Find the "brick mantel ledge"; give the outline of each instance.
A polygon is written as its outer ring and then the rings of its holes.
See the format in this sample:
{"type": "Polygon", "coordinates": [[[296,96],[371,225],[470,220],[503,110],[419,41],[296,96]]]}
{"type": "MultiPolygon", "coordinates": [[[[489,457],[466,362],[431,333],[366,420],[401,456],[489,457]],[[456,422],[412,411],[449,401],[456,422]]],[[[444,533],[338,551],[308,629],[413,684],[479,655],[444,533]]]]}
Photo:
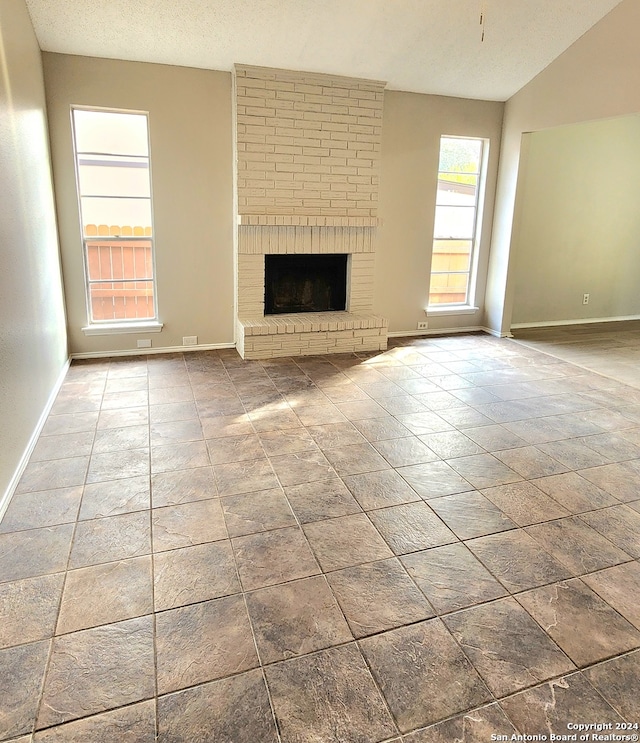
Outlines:
{"type": "Polygon", "coordinates": [[[237,220],[239,226],[291,226],[328,227],[344,227],[367,228],[377,227],[381,225],[381,221],[376,217],[333,216],[317,215],[252,215],[239,214],[237,220]]]}

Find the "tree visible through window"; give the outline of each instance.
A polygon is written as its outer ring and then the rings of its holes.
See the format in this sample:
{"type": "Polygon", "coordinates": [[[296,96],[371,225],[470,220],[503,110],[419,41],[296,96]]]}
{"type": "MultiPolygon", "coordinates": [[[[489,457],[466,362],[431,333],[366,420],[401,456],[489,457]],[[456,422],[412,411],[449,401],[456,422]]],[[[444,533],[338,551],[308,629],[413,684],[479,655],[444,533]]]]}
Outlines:
{"type": "Polygon", "coordinates": [[[77,178],[82,228],[89,323],[156,319],[152,242],[153,237],[147,114],[72,109],[77,178]]]}
{"type": "Polygon", "coordinates": [[[429,299],[429,305],[467,305],[471,300],[471,295],[475,248],[478,238],[478,211],[480,195],[483,190],[483,166],[485,142],[481,139],[462,138],[443,136],[440,141],[440,151],[429,299]]]}

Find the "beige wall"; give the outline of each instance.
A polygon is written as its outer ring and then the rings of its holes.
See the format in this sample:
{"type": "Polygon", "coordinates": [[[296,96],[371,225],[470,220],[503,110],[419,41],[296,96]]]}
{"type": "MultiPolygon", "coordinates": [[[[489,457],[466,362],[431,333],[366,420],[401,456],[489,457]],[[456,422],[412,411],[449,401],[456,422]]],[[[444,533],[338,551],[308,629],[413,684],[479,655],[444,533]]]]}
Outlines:
{"type": "Polygon", "coordinates": [[[231,73],[47,53],[43,56],[63,268],[71,353],[89,353],[135,349],[137,338],[151,338],[154,347],[181,347],[183,336],[197,335],[199,344],[228,344],[234,341],[233,204],[231,89],[231,73]],[[165,324],[160,334],[85,336],[81,330],[87,320],[85,300],[81,236],[75,182],[69,109],[73,105],[148,111],[149,117],[159,320],[165,324]]]}
{"type": "Polygon", "coordinates": [[[527,135],[522,150],[513,234],[515,296],[512,323],[526,323],[631,316],[640,314],[640,249],[640,211],[638,207],[637,181],[640,170],[640,116],[629,116],[557,128],[527,135]],[[590,293],[589,305],[583,305],[583,293],[590,293]]]}
{"type": "Polygon", "coordinates": [[[498,187],[487,292],[487,324],[496,331],[507,332],[510,327],[515,290],[515,273],[512,269],[511,238],[522,134],[563,125],[619,116],[640,111],[640,46],[637,32],[640,27],[640,4],[635,0],[624,0],[532,81],[509,100],[506,105],[498,187]]]}
{"type": "Polygon", "coordinates": [[[488,175],[480,246],[476,303],[481,309],[472,315],[429,316],[429,329],[482,326],[486,268],[489,248],[503,109],[503,103],[478,101],[391,91],[385,91],[380,172],[379,215],[381,221],[376,256],[375,310],[390,319],[389,332],[415,331],[417,322],[426,320],[424,310],[428,303],[429,283],[440,138],[444,134],[490,139],[488,175]]]}
{"type": "Polygon", "coordinates": [[[3,0],[0,4],[0,182],[3,188],[0,203],[0,425],[0,514],[33,434],[67,359],[65,324],[47,134],[41,57],[24,0],[3,0]]]}

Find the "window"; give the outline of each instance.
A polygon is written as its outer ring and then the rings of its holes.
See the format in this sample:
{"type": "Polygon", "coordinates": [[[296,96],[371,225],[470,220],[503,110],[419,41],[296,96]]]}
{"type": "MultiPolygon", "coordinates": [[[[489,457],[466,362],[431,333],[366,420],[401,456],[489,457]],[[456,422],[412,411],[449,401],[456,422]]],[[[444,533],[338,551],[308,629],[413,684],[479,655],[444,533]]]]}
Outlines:
{"type": "Polygon", "coordinates": [[[440,150],[429,299],[429,307],[458,305],[467,306],[473,302],[473,281],[475,270],[476,247],[479,240],[478,228],[481,199],[484,189],[484,178],[487,144],[485,140],[442,136],[440,142],[440,150]]]}
{"type": "Polygon", "coordinates": [[[78,190],[82,230],[89,324],[96,326],[107,323],[130,324],[155,320],[157,314],[154,273],[151,189],[147,115],[143,113],[114,112],[73,108],[72,114],[78,190]]]}

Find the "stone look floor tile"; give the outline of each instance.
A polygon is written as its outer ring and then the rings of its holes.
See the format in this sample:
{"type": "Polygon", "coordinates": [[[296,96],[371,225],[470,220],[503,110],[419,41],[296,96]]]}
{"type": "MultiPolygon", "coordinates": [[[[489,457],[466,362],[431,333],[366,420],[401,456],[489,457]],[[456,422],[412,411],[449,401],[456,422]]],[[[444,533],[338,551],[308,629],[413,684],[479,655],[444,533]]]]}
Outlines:
{"type": "Polygon", "coordinates": [[[395,470],[387,469],[380,471],[345,477],[342,479],[360,505],[365,510],[369,510],[411,502],[420,501],[420,497],[395,470]]]}
{"type": "Polygon", "coordinates": [[[439,619],[435,619],[389,631],[360,641],[360,646],[402,733],[436,722],[470,708],[476,707],[490,700],[492,695],[439,619]],[[402,658],[411,658],[409,665],[402,658]]]}
{"type": "Polygon", "coordinates": [[[155,743],[155,703],[150,700],[71,722],[38,732],[34,737],[34,743],[101,743],[155,743]]]}
{"type": "Polygon", "coordinates": [[[129,449],[140,449],[149,447],[149,430],[147,425],[137,425],[118,428],[103,429],[97,432],[93,446],[93,454],[101,454],[126,450],[129,449]]]}
{"type": "Polygon", "coordinates": [[[253,460],[251,461],[216,465],[214,471],[219,495],[234,495],[276,488],[280,485],[269,460],[253,460]]]}
{"type": "Polygon", "coordinates": [[[347,568],[329,573],[327,579],[355,637],[359,638],[426,619],[435,616],[432,608],[396,559],[388,559],[347,568]]]}
{"type": "Polygon", "coordinates": [[[150,555],[68,571],[56,629],[58,635],[132,618],[153,612],[151,563],[150,555]]]}
{"type": "Polygon", "coordinates": [[[0,535],[0,582],[9,581],[64,571],[66,567],[74,528],[73,524],[60,525],[0,535]]]}
{"type": "Polygon", "coordinates": [[[350,422],[345,422],[318,426],[310,426],[306,429],[320,449],[324,450],[331,449],[338,447],[345,447],[365,443],[366,439],[361,435],[356,427],[350,422]]]}
{"type": "Polygon", "coordinates": [[[569,517],[528,527],[524,530],[532,537],[551,555],[569,569],[573,575],[580,575],[630,560],[629,556],[587,525],[577,517],[569,517]]]}
{"type": "Polygon", "coordinates": [[[623,721],[610,705],[606,702],[580,672],[565,677],[519,693],[500,703],[510,718],[522,733],[528,735],[546,735],[549,740],[552,734],[559,736],[574,733],[566,728],[568,722],[589,721],[600,723],[614,723],[623,721]]]}
{"type": "Polygon", "coordinates": [[[465,435],[484,449],[490,452],[497,452],[502,450],[522,447],[526,445],[526,441],[501,425],[490,425],[465,429],[465,435]]]}
{"type": "Polygon", "coordinates": [[[581,514],[580,518],[597,531],[634,558],[640,558],[640,513],[624,505],[601,509],[587,514],[581,514]]]}
{"type": "Polygon", "coordinates": [[[519,526],[525,526],[543,521],[559,518],[570,515],[568,511],[540,490],[532,482],[522,482],[485,489],[481,492],[519,526]]]}
{"type": "Polygon", "coordinates": [[[296,520],[282,489],[273,489],[264,491],[236,496],[227,496],[220,499],[228,532],[231,537],[241,536],[267,530],[297,525],[296,520]]]}
{"type": "Polygon", "coordinates": [[[545,453],[540,449],[533,446],[511,449],[495,452],[495,456],[499,458],[503,463],[524,477],[529,479],[537,477],[541,477],[565,472],[570,468],[545,453]]]}
{"type": "Polygon", "coordinates": [[[411,436],[395,439],[388,439],[384,441],[374,443],[373,446],[387,461],[393,467],[397,467],[425,463],[438,460],[438,455],[416,436],[411,436]]]}
{"type": "Polygon", "coordinates": [[[237,593],[241,591],[230,541],[224,540],[154,554],[154,590],[155,610],[159,611],[237,593]]]}
{"type": "Polygon", "coordinates": [[[521,476],[490,454],[478,454],[470,456],[456,458],[448,461],[450,466],[476,488],[488,488],[494,486],[503,485],[521,480],[521,476]]]}
{"type": "Polygon", "coordinates": [[[383,418],[373,418],[353,421],[353,425],[368,441],[373,442],[402,437],[411,435],[411,432],[392,416],[387,416],[383,418]]]}
{"type": "Polygon", "coordinates": [[[459,457],[475,455],[484,453],[484,449],[466,435],[467,429],[464,433],[457,431],[447,431],[439,433],[428,434],[419,436],[419,439],[425,444],[442,459],[450,459],[459,457]]]}
{"type": "MultiPolygon", "coordinates": [[[[511,704],[511,721],[537,734],[608,702],[623,719],[640,717],[637,560],[640,555],[640,391],[507,339],[467,336],[390,340],[388,352],[244,361],[232,349],[73,364],[0,529],[0,727],[0,738],[23,743],[150,743],[155,737],[153,622],[157,621],[161,690],[159,739],[165,743],[211,736],[235,740],[299,743],[310,740],[402,743],[352,634],[366,647],[379,646],[388,703],[403,717],[405,743],[463,738],[469,743],[513,730],[500,710],[511,704]],[[496,642],[504,654],[522,619],[533,615],[580,665],[596,663],[582,672],[540,683],[523,670],[541,648],[521,641],[520,688],[496,705],[444,626],[458,622],[469,635],[469,653],[496,642]],[[259,663],[243,589],[247,594],[269,677],[269,693],[259,663]],[[495,607],[514,604],[531,602],[500,630],[495,607]],[[468,540],[427,548],[437,518],[448,538],[468,540]],[[46,695],[38,730],[31,734],[43,684],[46,695]],[[157,520],[155,555],[150,556],[151,505],[157,520]],[[43,678],[50,646],[54,650],[48,679],[43,678]],[[269,705],[270,692],[278,718],[278,732],[269,705]],[[492,621],[469,620],[490,612],[492,621]],[[309,540],[327,573],[323,577],[309,540]]],[[[581,363],[594,342],[592,328],[526,331],[560,341],[542,348],[570,353],[581,363]]],[[[636,336],[607,327],[607,365],[618,348],[630,355],[636,336]]],[[[499,664],[489,652],[482,663],[499,664]]]]}
{"type": "Polygon", "coordinates": [[[505,598],[496,601],[467,609],[448,616],[443,620],[478,671],[495,697],[501,697],[550,678],[574,670],[574,665],[550,638],[513,598],[505,598]]]}
{"type": "Polygon", "coordinates": [[[235,538],[232,542],[238,570],[243,587],[247,591],[317,574],[320,570],[302,531],[296,526],[235,538]]]}
{"type": "Polygon", "coordinates": [[[228,538],[220,499],[214,498],[158,508],[153,508],[152,517],[153,549],[157,552],[228,538]]]}
{"type": "Polygon", "coordinates": [[[253,433],[239,436],[229,436],[207,440],[207,446],[209,453],[210,460],[213,465],[252,460],[263,459],[266,457],[265,451],[257,434],[253,433]]]}
{"type": "Polygon", "coordinates": [[[518,595],[517,599],[572,660],[577,666],[582,667],[640,646],[640,632],[622,617],[579,579],[573,579],[529,591],[518,595]]]}
{"type": "Polygon", "coordinates": [[[415,732],[403,737],[404,743],[450,743],[454,741],[464,741],[464,743],[484,743],[491,740],[492,735],[506,735],[508,740],[517,732],[498,704],[494,703],[488,706],[480,708],[446,721],[415,732]]]}
{"type": "Polygon", "coordinates": [[[419,502],[390,507],[369,512],[369,517],[384,539],[395,554],[402,554],[430,548],[457,541],[457,537],[444,524],[426,503],[419,502]]]}
{"type": "Polygon", "coordinates": [[[93,454],[90,460],[87,476],[87,483],[94,483],[133,477],[143,475],[149,475],[149,448],[143,449],[135,449],[99,454],[93,454]]]}
{"type": "Polygon", "coordinates": [[[4,583],[0,583],[0,648],[46,639],[53,637],[64,578],[64,572],[51,575],[47,575],[4,583]]]}
{"type": "Polygon", "coordinates": [[[263,449],[267,456],[289,454],[316,448],[316,444],[308,429],[300,427],[290,429],[271,431],[267,431],[259,434],[259,438],[263,449]]]}
{"type": "Polygon", "coordinates": [[[285,455],[272,456],[269,460],[282,486],[290,486],[314,481],[327,479],[336,475],[335,471],[322,451],[310,449],[301,452],[285,455]]]}
{"type": "Polygon", "coordinates": [[[262,664],[271,663],[348,642],[353,639],[352,635],[333,595],[323,576],[316,576],[258,590],[246,594],[247,606],[262,664]]]}
{"type": "Polygon", "coordinates": [[[149,480],[148,475],[90,484],[85,486],[80,509],[79,520],[85,520],[112,516],[125,513],[147,509],[151,506],[149,480]]]}
{"type": "Polygon", "coordinates": [[[341,647],[328,649],[303,657],[291,659],[268,667],[265,672],[283,743],[298,743],[309,740],[310,732],[325,743],[343,743],[348,740],[356,740],[362,743],[374,743],[392,737],[397,731],[360,652],[354,643],[341,647]]]}
{"type": "Polygon", "coordinates": [[[500,584],[469,551],[463,544],[452,544],[403,556],[401,561],[414,581],[439,614],[446,613],[504,596],[507,592],[500,584]]]}
{"type": "Polygon", "coordinates": [[[149,554],[151,550],[151,533],[149,511],[143,511],[79,522],[77,526],[69,561],[69,568],[76,568],[149,554]]]}
{"type": "Polygon", "coordinates": [[[365,514],[358,514],[303,525],[304,532],[324,572],[362,563],[368,562],[393,556],[394,555],[365,514]]]}
{"type": "Polygon", "coordinates": [[[399,468],[397,471],[422,498],[426,499],[474,490],[473,486],[461,476],[446,462],[434,462],[399,468]]]}
{"type": "Polygon", "coordinates": [[[151,481],[152,504],[154,508],[201,500],[209,499],[218,495],[212,467],[203,467],[189,470],[181,470],[153,475],[151,481]]]}
{"type": "Polygon", "coordinates": [[[90,458],[85,456],[29,463],[26,468],[16,488],[16,494],[33,492],[57,488],[63,488],[84,485],[90,458]]]}
{"type": "Polygon", "coordinates": [[[192,441],[175,444],[151,447],[151,470],[153,474],[200,467],[204,467],[210,464],[209,455],[204,441],[192,441]]]}
{"type": "Polygon", "coordinates": [[[158,693],[162,694],[247,670],[259,665],[245,604],[241,596],[229,596],[159,613],[156,617],[156,640],[158,693]]]}
{"type": "Polygon", "coordinates": [[[584,674],[590,682],[621,716],[626,721],[637,722],[640,718],[640,651],[635,651],[626,655],[602,663],[585,670],[584,674]]]}
{"type": "Polygon", "coordinates": [[[252,670],[245,673],[160,697],[158,701],[158,743],[175,743],[179,741],[204,741],[209,740],[232,741],[236,743],[278,743],[278,737],[263,676],[259,670],[252,670]]]}
{"type": "Polygon", "coordinates": [[[510,591],[514,592],[557,581],[570,577],[570,571],[550,555],[531,537],[522,530],[513,530],[467,541],[466,545],[494,576],[510,591]]]}
{"type": "Polygon", "coordinates": [[[14,495],[0,524],[0,533],[7,533],[22,530],[53,526],[60,524],[75,522],[77,517],[83,490],[81,486],[18,495],[14,495]]]}
{"type": "Polygon", "coordinates": [[[0,650],[0,739],[5,740],[31,731],[35,723],[50,645],[50,641],[42,641],[0,650]]]}
{"type": "Polygon", "coordinates": [[[640,629],[640,603],[637,598],[640,594],[640,564],[636,561],[609,568],[589,575],[583,576],[582,580],[603,599],[637,628],[640,629]]]}
{"type": "Polygon", "coordinates": [[[610,461],[607,457],[589,447],[582,441],[578,439],[568,439],[545,444],[538,445],[538,449],[572,470],[577,470],[594,466],[605,464],[610,461]]]}
{"type": "Polygon", "coordinates": [[[549,476],[534,480],[533,484],[545,493],[550,496],[571,513],[575,514],[618,504],[618,500],[575,472],[549,476]]]}
{"type": "Polygon", "coordinates": [[[620,501],[629,501],[636,500],[640,487],[640,472],[628,462],[623,462],[580,470],[579,474],[583,477],[607,492],[620,501]]]}
{"type": "Polygon", "coordinates": [[[301,524],[358,513],[362,510],[358,503],[340,478],[335,477],[330,479],[288,487],[284,489],[288,501],[296,517],[301,524]]]}
{"type": "Polygon", "coordinates": [[[49,436],[41,436],[35,446],[30,458],[30,462],[44,461],[58,459],[65,457],[67,452],[72,452],[76,456],[89,456],[94,443],[94,437],[95,433],[93,429],[92,430],[73,433],[67,433],[49,436]]]}
{"type": "Polygon", "coordinates": [[[151,615],[78,632],[59,637],[54,640],[37,723],[39,729],[153,697],[155,690],[154,678],[153,621],[151,615]],[[76,683],[81,677],[82,683],[76,683]]]}
{"type": "Polygon", "coordinates": [[[468,539],[516,528],[516,524],[488,499],[478,492],[472,491],[431,499],[429,505],[455,534],[461,539],[468,539]]]}

